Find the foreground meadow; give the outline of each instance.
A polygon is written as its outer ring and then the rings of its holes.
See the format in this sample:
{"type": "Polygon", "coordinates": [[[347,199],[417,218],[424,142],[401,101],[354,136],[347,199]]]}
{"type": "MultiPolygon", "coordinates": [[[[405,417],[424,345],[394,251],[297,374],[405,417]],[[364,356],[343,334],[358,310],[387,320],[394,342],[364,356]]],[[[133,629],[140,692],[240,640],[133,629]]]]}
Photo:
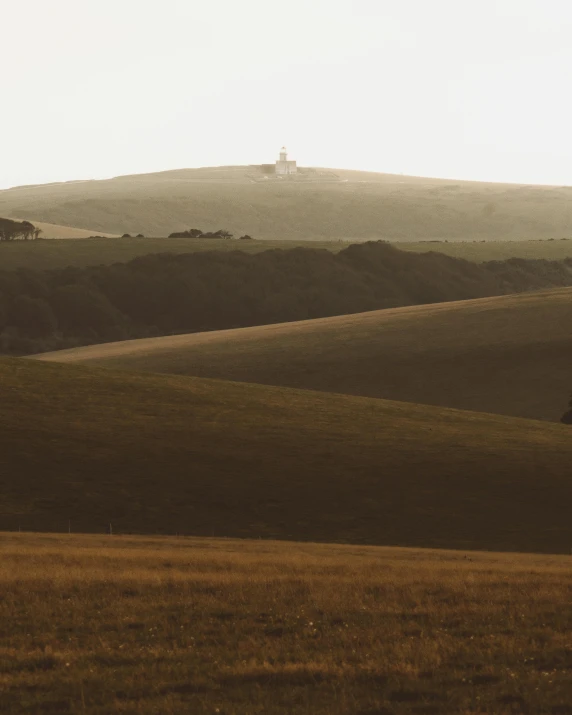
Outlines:
{"type": "Polygon", "coordinates": [[[288,713],[384,715],[406,713],[572,713],[572,557],[519,555],[207,539],[14,534],[1,534],[0,589],[0,712],[7,713],[172,713],[269,714],[288,713]]]}

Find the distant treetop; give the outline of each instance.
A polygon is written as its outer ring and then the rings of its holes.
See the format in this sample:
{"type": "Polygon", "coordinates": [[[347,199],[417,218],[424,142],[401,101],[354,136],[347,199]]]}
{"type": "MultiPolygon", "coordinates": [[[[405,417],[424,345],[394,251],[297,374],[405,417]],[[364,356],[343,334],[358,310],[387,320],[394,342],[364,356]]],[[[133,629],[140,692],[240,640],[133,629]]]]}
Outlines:
{"type": "Polygon", "coordinates": [[[226,230],[220,229],[215,232],[203,232],[201,229],[191,228],[184,231],[171,233],[168,237],[171,238],[214,238],[231,239],[233,238],[233,234],[226,230]]]}

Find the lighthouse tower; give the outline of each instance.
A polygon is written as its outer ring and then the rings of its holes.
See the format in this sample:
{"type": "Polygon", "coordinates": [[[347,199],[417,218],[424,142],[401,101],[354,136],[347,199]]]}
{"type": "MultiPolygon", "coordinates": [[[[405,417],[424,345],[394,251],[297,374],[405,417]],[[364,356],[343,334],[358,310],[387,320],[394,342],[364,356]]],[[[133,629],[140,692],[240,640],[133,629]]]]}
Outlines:
{"type": "Polygon", "coordinates": [[[282,175],[280,176],[295,174],[297,173],[296,161],[289,161],[287,151],[285,147],[282,147],[280,151],[279,158],[276,162],[276,167],[275,171],[276,175],[282,175]]]}

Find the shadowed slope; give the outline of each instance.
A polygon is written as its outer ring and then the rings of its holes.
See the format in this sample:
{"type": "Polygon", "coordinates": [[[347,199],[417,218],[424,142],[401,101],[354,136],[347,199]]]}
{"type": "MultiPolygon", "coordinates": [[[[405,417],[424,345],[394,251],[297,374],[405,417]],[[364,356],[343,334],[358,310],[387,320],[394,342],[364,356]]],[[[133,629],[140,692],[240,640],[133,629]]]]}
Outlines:
{"type": "Polygon", "coordinates": [[[572,452],[569,429],[560,425],[361,398],[200,379],[124,373],[14,359],[1,361],[0,451],[2,455],[0,524],[3,529],[65,530],[71,518],[74,530],[102,530],[111,521],[116,530],[164,531],[224,535],[507,550],[568,551],[572,536],[569,514],[572,486],[569,468],[572,452]]]}
{"type": "Polygon", "coordinates": [[[261,239],[357,239],[383,238],[397,240],[447,239],[451,240],[559,238],[572,235],[572,216],[569,210],[571,191],[568,187],[532,186],[455,181],[341,170],[307,169],[292,181],[266,177],[256,165],[181,170],[122,177],[100,181],[83,181],[23,187],[0,191],[0,214],[83,227],[88,229],[122,234],[126,232],[161,236],[193,226],[208,230],[224,227],[238,234],[247,233],[261,239]]]}
{"type": "Polygon", "coordinates": [[[377,397],[557,421],[563,412],[572,383],[570,326],[572,322],[572,288],[544,292],[402,308],[284,324],[105,344],[45,354],[40,359],[68,362],[90,362],[109,367],[220,378],[377,397]]]}

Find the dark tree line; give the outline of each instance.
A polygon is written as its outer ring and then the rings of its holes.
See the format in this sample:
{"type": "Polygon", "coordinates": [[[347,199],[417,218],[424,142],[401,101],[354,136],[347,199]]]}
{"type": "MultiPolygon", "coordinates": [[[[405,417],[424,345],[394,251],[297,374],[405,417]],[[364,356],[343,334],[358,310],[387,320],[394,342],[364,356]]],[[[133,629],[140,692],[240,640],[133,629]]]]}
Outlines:
{"type": "Polygon", "coordinates": [[[30,240],[34,240],[38,238],[41,230],[28,221],[16,221],[4,218],[0,218],[0,241],[11,241],[19,239],[30,240]]]}
{"type": "Polygon", "coordinates": [[[256,325],[337,315],[400,306],[481,297],[572,284],[572,259],[553,261],[515,259],[478,264],[435,253],[417,254],[400,251],[381,241],[352,245],[336,255],[328,251],[309,248],[275,249],[251,255],[241,251],[146,255],[122,264],[40,271],[25,270],[0,271],[0,348],[4,353],[23,354],[106,341],[256,325]]]}
{"type": "Polygon", "coordinates": [[[235,236],[227,230],[221,229],[214,232],[203,232],[201,229],[191,228],[184,231],[171,233],[168,237],[171,238],[210,238],[231,239],[235,236]]]}

